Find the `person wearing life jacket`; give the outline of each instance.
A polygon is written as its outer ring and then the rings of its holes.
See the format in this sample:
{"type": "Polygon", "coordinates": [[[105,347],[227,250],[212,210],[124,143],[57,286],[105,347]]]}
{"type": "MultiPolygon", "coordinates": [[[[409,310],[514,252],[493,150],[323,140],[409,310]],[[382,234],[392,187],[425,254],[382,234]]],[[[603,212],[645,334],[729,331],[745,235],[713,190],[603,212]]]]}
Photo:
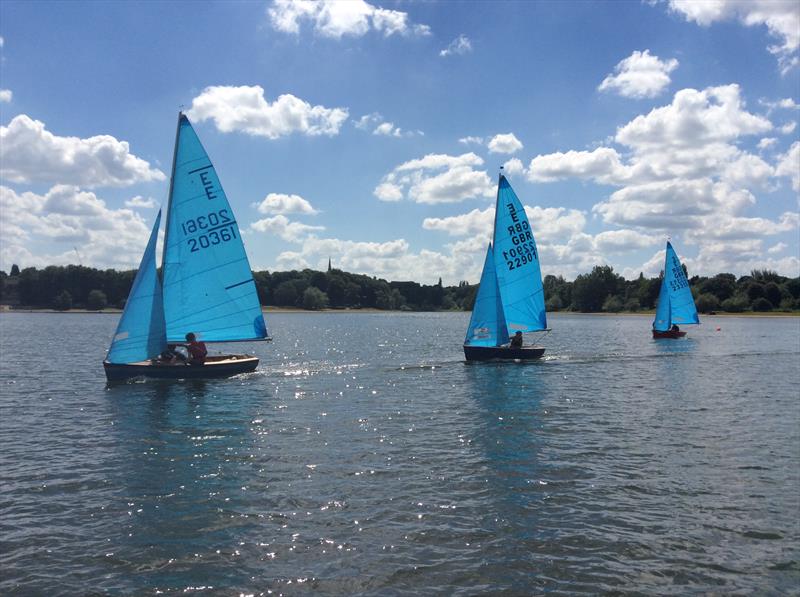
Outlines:
{"type": "Polygon", "coordinates": [[[185,337],[188,343],[186,347],[189,352],[189,363],[193,365],[203,365],[207,355],[207,349],[205,343],[196,339],[196,335],[190,331],[185,337]]]}
{"type": "Polygon", "coordinates": [[[517,331],[514,336],[510,340],[510,348],[523,348],[523,336],[521,331],[517,331]]]}

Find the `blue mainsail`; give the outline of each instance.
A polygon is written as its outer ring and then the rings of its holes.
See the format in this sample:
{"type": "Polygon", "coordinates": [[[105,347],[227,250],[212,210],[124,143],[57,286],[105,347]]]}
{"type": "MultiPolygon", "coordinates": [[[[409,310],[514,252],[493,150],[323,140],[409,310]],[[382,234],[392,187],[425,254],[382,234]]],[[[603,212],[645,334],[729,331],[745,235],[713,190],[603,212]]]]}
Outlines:
{"type": "Polygon", "coordinates": [[[666,253],[664,271],[653,328],[657,331],[668,331],[673,324],[699,324],[699,318],[689,284],[680,262],[669,240],[666,246],[666,253]]]}
{"type": "Polygon", "coordinates": [[[106,359],[111,363],[120,364],[144,361],[161,353],[166,346],[166,332],[162,299],[162,290],[156,268],[155,251],[161,215],[159,211],[123,312],[119,322],[106,359]]]}
{"type": "Polygon", "coordinates": [[[523,332],[545,330],[547,326],[542,280],[537,248],[524,208],[505,177],[501,173],[498,187],[493,244],[495,268],[506,321],[510,332],[522,331],[523,332]]]}
{"type": "Polygon", "coordinates": [[[251,270],[234,215],[210,159],[186,116],[180,113],[177,132],[164,245],[163,277],[164,309],[168,341],[183,341],[187,332],[194,332],[199,339],[208,342],[264,339],[267,332],[251,270]]]}
{"type": "Polygon", "coordinates": [[[500,346],[509,342],[509,336],[499,292],[495,271],[493,250],[491,243],[488,247],[482,274],[465,340],[465,345],[480,346],[500,346]]]}

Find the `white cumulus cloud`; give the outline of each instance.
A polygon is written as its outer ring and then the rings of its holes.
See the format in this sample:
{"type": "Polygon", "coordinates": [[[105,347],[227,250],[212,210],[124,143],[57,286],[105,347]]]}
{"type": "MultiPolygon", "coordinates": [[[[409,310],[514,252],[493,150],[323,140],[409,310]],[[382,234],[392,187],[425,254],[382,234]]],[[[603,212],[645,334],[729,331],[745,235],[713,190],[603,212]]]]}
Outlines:
{"type": "Polygon", "coordinates": [[[644,50],[643,52],[635,51],[615,66],[615,74],[607,76],[597,89],[601,91],[614,91],[625,97],[636,98],[648,98],[655,97],[668,87],[671,81],[669,75],[680,63],[675,59],[664,61],[644,50]]]}
{"type": "Polygon", "coordinates": [[[800,191],[800,141],[795,141],[786,153],[779,156],[775,171],[778,176],[787,177],[791,179],[792,188],[796,191],[800,191]]]}
{"type": "Polygon", "coordinates": [[[0,176],[16,183],[68,183],[92,188],[106,186],[124,186],[142,182],[165,180],[165,175],[160,171],[151,167],[148,162],[132,154],[127,142],[118,140],[112,136],[102,135],[82,139],[77,137],[63,137],[55,135],[45,128],[45,124],[23,114],[17,116],[6,126],[0,127],[0,176]]]}
{"type": "Polygon", "coordinates": [[[611,148],[601,147],[591,151],[577,151],[573,150],[543,155],[538,155],[532,159],[527,172],[530,180],[536,182],[550,182],[572,177],[594,179],[600,182],[606,182],[617,181],[623,178],[626,170],[617,151],[611,148]]]}
{"type": "Polygon", "coordinates": [[[319,212],[305,199],[295,194],[287,194],[269,193],[260,203],[256,205],[258,211],[263,214],[289,214],[294,213],[308,215],[315,215],[319,212]]]}
{"type": "Polygon", "coordinates": [[[523,162],[518,158],[513,158],[504,163],[503,168],[506,175],[513,176],[525,173],[525,168],[523,162]]]}
{"type": "Polygon", "coordinates": [[[306,22],[310,23],[315,33],[326,38],[339,39],[344,36],[361,37],[373,30],[387,37],[397,34],[403,36],[423,36],[430,35],[430,28],[426,25],[410,23],[407,13],[374,6],[363,0],[274,0],[267,11],[271,23],[274,29],[285,33],[299,34],[301,23],[306,22]]]}
{"type": "Polygon", "coordinates": [[[303,224],[299,222],[290,221],[285,215],[280,214],[273,217],[264,218],[250,224],[250,230],[277,236],[284,240],[291,241],[296,241],[305,237],[312,232],[324,230],[324,226],[315,226],[303,224]]]}
{"type": "Polygon", "coordinates": [[[390,173],[385,176],[374,192],[375,196],[384,201],[398,201],[405,197],[415,202],[428,204],[457,202],[478,197],[494,197],[495,190],[486,172],[475,168],[483,165],[483,160],[472,152],[453,157],[445,154],[430,154],[418,159],[408,161],[398,166],[390,173]]]}
{"type": "MultiPolygon", "coordinates": [[[[551,242],[557,240],[568,240],[584,230],[586,222],[585,213],[574,209],[533,206],[525,205],[525,210],[537,241],[551,242]]],[[[425,218],[422,225],[424,229],[444,232],[451,236],[462,236],[479,237],[483,240],[477,246],[484,246],[491,239],[493,228],[495,210],[493,206],[483,210],[474,209],[467,213],[441,218],[425,218]]]]}
{"type": "Polygon", "coordinates": [[[131,209],[111,209],[93,193],[71,185],[55,185],[44,195],[28,192],[19,193],[5,186],[0,186],[0,248],[0,267],[4,267],[16,260],[24,258],[24,264],[29,266],[62,265],[75,262],[74,246],[79,245],[83,264],[102,268],[111,267],[126,269],[137,266],[151,230],[141,216],[131,209]],[[51,254],[38,248],[35,256],[28,247],[42,247],[45,242],[52,248],[51,254]]]}
{"type": "Polygon", "coordinates": [[[768,119],[746,111],[739,86],[732,84],[727,86],[711,87],[704,90],[685,89],[678,91],[670,105],[653,109],[648,115],[640,115],[617,131],[616,138],[618,142],[636,149],[644,149],[648,146],[671,147],[680,148],[715,142],[725,142],[744,135],[752,135],[766,132],[774,128],[768,119]]]}
{"type": "Polygon", "coordinates": [[[782,74],[786,74],[793,66],[798,64],[798,47],[800,47],[800,12],[794,0],[708,0],[704,1],[692,0],[669,0],[669,7],[673,11],[683,15],[686,20],[693,21],[702,26],[709,26],[716,22],[736,20],[746,26],[766,26],[770,34],[777,39],[779,43],[768,47],[769,52],[777,56],[782,74]]]}
{"type": "Polygon", "coordinates": [[[11,90],[7,89],[0,89],[0,103],[10,103],[13,98],[13,94],[11,90]]]}
{"type": "MultiPolygon", "coordinates": [[[[573,150],[537,156],[532,159],[526,173],[531,182],[546,182],[574,178],[620,187],[595,205],[592,211],[607,225],[623,228],[628,232],[601,233],[591,239],[576,235],[554,254],[560,255],[582,243],[601,254],[612,251],[611,239],[629,247],[644,249],[647,236],[659,238],[682,230],[685,242],[698,245],[698,264],[710,268],[713,252],[705,247],[722,239],[747,241],[760,250],[766,237],[796,230],[796,218],[788,212],[776,220],[747,214],[758,202],[755,192],[771,193],[779,187],[777,177],[789,177],[795,190],[800,187],[800,141],[772,163],[741,148],[742,140],[774,131],[773,125],[766,117],[747,111],[738,85],[726,85],[702,90],[686,89],[677,92],[670,104],[656,108],[617,128],[613,141],[623,148],[599,147],[591,151],[573,150]]],[[[762,151],[776,144],[772,137],[761,137],[758,146],[762,151]]],[[[741,265],[731,269],[723,262],[714,267],[737,272],[747,271],[741,265]]],[[[791,263],[775,262],[783,272],[791,272],[791,263]]]]}
{"type": "Polygon", "coordinates": [[[498,153],[511,154],[522,149],[523,145],[512,132],[505,134],[497,134],[490,140],[487,146],[491,153],[498,153]]]}
{"type": "Polygon", "coordinates": [[[338,134],[343,123],[348,117],[348,110],[344,108],[329,108],[319,105],[313,106],[309,103],[291,94],[280,95],[274,102],[270,103],[265,99],[264,90],[261,86],[210,86],[194,99],[187,116],[195,121],[213,120],[218,130],[226,133],[235,131],[275,139],[295,133],[311,136],[322,135],[333,136],[338,134]]]}

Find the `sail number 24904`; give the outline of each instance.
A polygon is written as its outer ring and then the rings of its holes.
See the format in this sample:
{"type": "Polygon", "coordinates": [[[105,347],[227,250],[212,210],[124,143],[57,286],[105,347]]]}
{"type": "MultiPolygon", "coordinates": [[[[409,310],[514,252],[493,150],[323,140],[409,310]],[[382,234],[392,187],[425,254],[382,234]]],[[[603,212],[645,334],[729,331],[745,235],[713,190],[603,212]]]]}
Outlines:
{"type": "Polygon", "coordinates": [[[226,208],[204,215],[188,219],[180,225],[185,235],[195,235],[198,231],[200,234],[187,239],[191,253],[237,238],[236,224],[226,208]]]}

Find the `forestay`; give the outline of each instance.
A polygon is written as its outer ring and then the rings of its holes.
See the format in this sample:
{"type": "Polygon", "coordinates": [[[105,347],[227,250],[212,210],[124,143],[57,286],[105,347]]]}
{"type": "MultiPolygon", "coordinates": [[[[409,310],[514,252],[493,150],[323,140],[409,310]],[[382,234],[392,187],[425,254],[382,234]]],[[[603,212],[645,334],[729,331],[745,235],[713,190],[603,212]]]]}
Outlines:
{"type": "Polygon", "coordinates": [[[118,324],[117,329],[108,352],[107,359],[110,363],[119,364],[143,361],[160,354],[166,346],[166,333],[162,297],[162,291],[156,268],[155,253],[161,215],[159,211],[123,312],[118,324]]]}
{"type": "Polygon", "coordinates": [[[667,241],[664,271],[653,328],[657,331],[668,331],[673,324],[699,324],[699,318],[689,284],[682,266],[670,242],[667,241]]]}
{"type": "Polygon", "coordinates": [[[493,250],[491,243],[488,248],[481,278],[465,340],[465,345],[478,346],[500,346],[509,342],[509,336],[498,287],[495,271],[493,250]]]}
{"type": "Polygon", "coordinates": [[[498,285],[508,329],[513,332],[539,331],[547,328],[543,289],[539,259],[535,241],[524,208],[505,177],[501,175],[499,180],[495,219],[494,240],[494,260],[498,285]]]}
{"type": "Polygon", "coordinates": [[[202,340],[208,342],[264,339],[267,333],[250,266],[242,242],[239,228],[213,165],[186,116],[180,113],[177,133],[169,200],[163,263],[164,308],[168,341],[183,341],[186,333],[193,332],[202,340]]]}

